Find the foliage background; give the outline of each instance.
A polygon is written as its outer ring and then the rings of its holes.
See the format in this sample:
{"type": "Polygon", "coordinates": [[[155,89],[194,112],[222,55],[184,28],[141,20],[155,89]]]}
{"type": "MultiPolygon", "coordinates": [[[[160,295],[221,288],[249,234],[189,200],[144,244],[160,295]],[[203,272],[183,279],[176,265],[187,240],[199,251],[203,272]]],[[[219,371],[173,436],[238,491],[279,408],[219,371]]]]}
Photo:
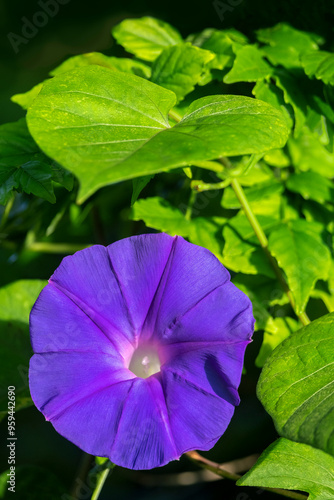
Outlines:
{"type": "MultiPolygon", "coordinates": [[[[109,55],[123,55],[122,47],[117,46],[110,35],[110,28],[123,19],[150,15],[167,21],[177,28],[183,36],[211,27],[222,29],[234,27],[253,39],[254,30],[271,26],[282,21],[288,22],[294,27],[319,34],[326,39],[325,51],[333,48],[333,23],[334,3],[330,1],[292,1],[269,2],[244,0],[221,20],[210,1],[140,1],[116,2],[108,1],[81,2],[73,0],[60,8],[59,13],[26,45],[21,45],[18,55],[14,53],[7,39],[7,32],[21,33],[23,15],[30,19],[39,8],[37,2],[3,0],[0,4],[1,38],[0,80],[1,124],[23,117],[23,111],[9,99],[13,94],[24,92],[47,77],[48,72],[69,56],[94,51],[102,51],[109,55]]],[[[70,488],[80,468],[81,451],[59,436],[33,406],[17,414],[17,498],[34,499],[44,498],[57,499],[70,488]]],[[[178,485],[176,475],[183,471],[198,470],[183,457],[180,463],[173,463],[160,470],[134,473],[116,468],[108,480],[100,499],[151,499],[222,498],[241,500],[260,498],[270,499],[276,496],[255,489],[239,488],[227,481],[203,482],[199,480],[192,485],[178,485]]],[[[74,205],[53,234],[52,240],[77,244],[94,243],[107,244],[132,234],[138,234],[146,230],[144,223],[129,220],[129,210],[133,183],[126,181],[119,185],[104,189],[86,203],[79,213],[74,205]]],[[[271,420],[255,396],[255,389],[259,371],[253,364],[261,343],[261,335],[257,335],[247,351],[246,363],[247,375],[240,388],[241,403],[229,428],[217,446],[205,455],[221,462],[260,452],[275,439],[277,435],[271,420]]],[[[24,212],[24,216],[15,218],[12,235],[16,245],[14,250],[3,245],[0,249],[0,287],[15,280],[35,278],[47,279],[60,262],[64,255],[25,250],[27,236],[45,229],[54,218],[60,206],[67,203],[68,195],[61,190],[57,195],[57,206],[36,199],[25,212],[26,206],[16,207],[18,215],[24,212]]],[[[145,188],[145,197],[161,195],[178,205],[183,195],[178,174],[161,175],[145,188]]],[[[315,308],[317,317],[325,313],[320,301],[310,305],[315,308]]],[[[214,201],[209,208],[199,208],[201,216],[211,215],[214,205],[214,201]]],[[[2,453],[0,460],[0,472],[6,469],[7,453],[2,453]]],[[[3,436],[7,433],[3,422],[0,427],[3,436]]]]}

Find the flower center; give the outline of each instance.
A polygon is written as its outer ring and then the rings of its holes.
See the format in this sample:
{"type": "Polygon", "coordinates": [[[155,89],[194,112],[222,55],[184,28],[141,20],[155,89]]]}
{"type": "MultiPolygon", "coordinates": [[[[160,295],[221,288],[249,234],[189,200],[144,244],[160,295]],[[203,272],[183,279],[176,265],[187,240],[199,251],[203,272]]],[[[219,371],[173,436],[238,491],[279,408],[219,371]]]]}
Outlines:
{"type": "Polygon", "coordinates": [[[161,365],[158,353],[156,349],[150,346],[140,346],[134,351],[129,364],[129,370],[133,373],[138,377],[143,378],[147,378],[156,373],[160,371],[160,367],[161,365]]]}

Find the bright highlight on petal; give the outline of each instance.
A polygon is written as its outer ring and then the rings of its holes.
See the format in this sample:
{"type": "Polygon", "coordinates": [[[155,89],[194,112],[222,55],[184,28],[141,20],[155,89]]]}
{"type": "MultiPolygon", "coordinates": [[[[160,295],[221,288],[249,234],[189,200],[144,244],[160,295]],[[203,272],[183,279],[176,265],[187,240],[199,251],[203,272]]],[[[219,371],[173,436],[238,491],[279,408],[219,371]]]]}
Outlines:
{"type": "Polygon", "coordinates": [[[64,259],[36,301],[30,317],[31,338],[34,354],[31,360],[29,374],[31,395],[37,407],[58,432],[88,453],[109,457],[115,464],[134,469],[148,469],[164,465],[192,449],[209,450],[225,431],[239,402],[238,392],[245,350],[253,332],[254,321],[250,300],[231,283],[229,273],[208,250],[189,243],[180,237],[171,237],[165,234],[150,234],[124,239],[107,247],[95,246],[81,251],[64,259]]]}

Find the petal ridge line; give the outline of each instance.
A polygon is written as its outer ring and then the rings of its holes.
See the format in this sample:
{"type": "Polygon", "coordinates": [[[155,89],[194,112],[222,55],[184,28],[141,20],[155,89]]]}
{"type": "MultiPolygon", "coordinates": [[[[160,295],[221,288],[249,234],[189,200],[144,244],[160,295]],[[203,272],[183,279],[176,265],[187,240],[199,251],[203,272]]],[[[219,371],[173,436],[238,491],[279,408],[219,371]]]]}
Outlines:
{"type": "MultiPolygon", "coordinates": [[[[73,294],[63,287],[50,279],[48,283],[72,301],[97,327],[110,342],[114,347],[117,352],[119,352],[118,348],[115,344],[112,338],[108,336],[105,330],[101,324],[93,319],[92,313],[99,317],[100,315],[83,301],[78,297],[73,294]],[[86,311],[80,304],[81,302],[87,309],[86,311]]],[[[114,326],[109,320],[106,320],[111,326],[113,328],[118,332],[122,334],[123,338],[127,340],[130,344],[130,341],[123,335],[121,331],[114,326]]],[[[120,352],[120,356],[122,356],[120,352]]]]}

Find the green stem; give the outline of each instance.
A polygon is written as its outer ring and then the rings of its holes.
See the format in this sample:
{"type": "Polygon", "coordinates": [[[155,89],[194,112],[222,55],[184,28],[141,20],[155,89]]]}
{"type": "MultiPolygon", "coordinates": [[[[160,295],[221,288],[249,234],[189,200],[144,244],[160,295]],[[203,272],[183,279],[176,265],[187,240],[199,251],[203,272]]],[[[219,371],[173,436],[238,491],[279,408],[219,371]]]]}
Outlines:
{"type": "Polygon", "coordinates": [[[182,120],[182,116],[174,109],[171,109],[168,114],[171,119],[172,119],[176,122],[180,122],[182,120]]]}
{"type": "Polygon", "coordinates": [[[226,180],[216,183],[206,183],[200,180],[195,180],[191,181],[191,188],[199,192],[207,191],[212,190],[218,190],[223,189],[230,185],[231,181],[231,179],[226,179],[226,180]]]}
{"type": "Polygon", "coordinates": [[[66,254],[75,253],[75,252],[91,246],[91,244],[84,244],[62,243],[38,242],[33,242],[27,245],[26,249],[31,251],[49,253],[66,254]]]}
{"type": "Polygon", "coordinates": [[[107,468],[101,473],[99,477],[96,485],[92,495],[91,500],[97,500],[99,496],[105,482],[109,474],[110,470],[111,469],[107,468]]]}
{"type": "Polygon", "coordinates": [[[192,213],[193,207],[194,204],[197,196],[197,192],[194,190],[192,190],[190,194],[190,195],[187,208],[185,215],[185,219],[189,221],[191,220],[192,213]]]}
{"type": "MultiPolygon", "coordinates": [[[[257,237],[274,271],[277,278],[288,298],[291,305],[296,315],[304,326],[308,325],[311,322],[305,312],[297,314],[296,305],[294,297],[276,261],[272,256],[268,248],[268,240],[264,232],[250,206],[243,190],[237,179],[235,178],[231,181],[231,185],[243,209],[245,214],[257,237]]],[[[226,165],[226,158],[225,163],[226,165]]]]}
{"type": "Polygon", "coordinates": [[[5,225],[8,219],[8,217],[13,206],[15,198],[15,195],[13,194],[7,203],[5,207],[4,212],[1,219],[0,228],[3,228],[5,225]]]}

